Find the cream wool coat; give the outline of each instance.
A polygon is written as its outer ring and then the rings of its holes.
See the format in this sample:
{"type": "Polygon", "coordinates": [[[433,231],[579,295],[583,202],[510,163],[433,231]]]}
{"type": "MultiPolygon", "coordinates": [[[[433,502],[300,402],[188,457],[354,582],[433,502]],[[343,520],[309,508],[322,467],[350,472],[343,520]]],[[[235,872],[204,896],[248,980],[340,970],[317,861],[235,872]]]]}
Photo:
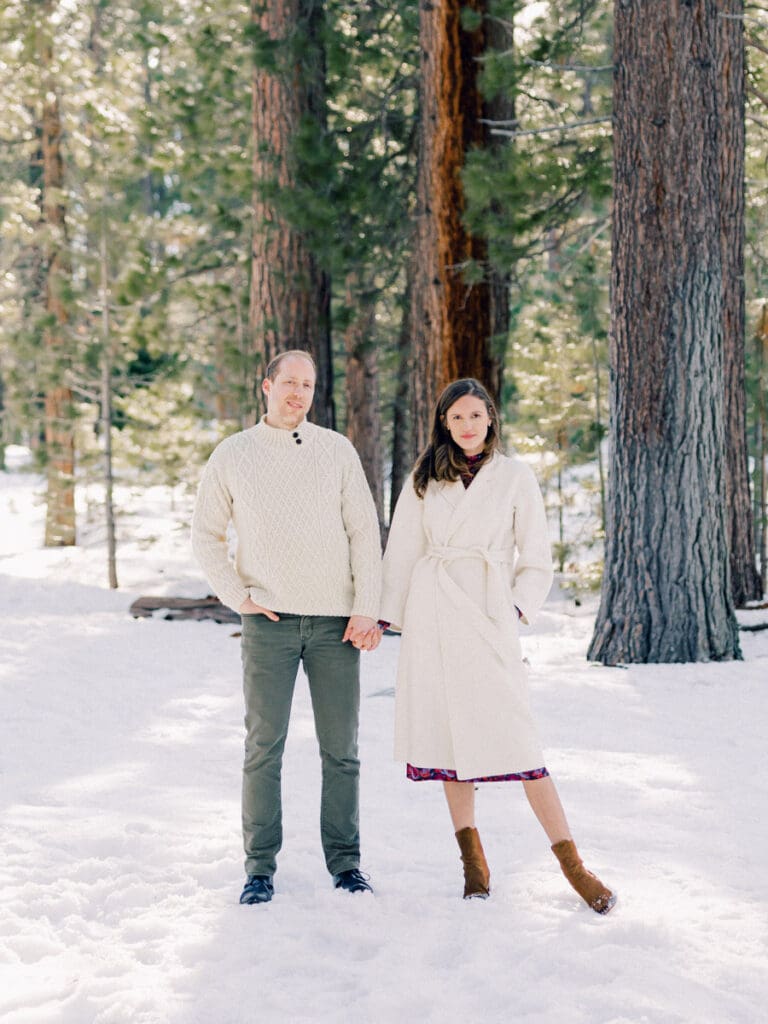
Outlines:
{"type": "Polygon", "coordinates": [[[395,758],[420,767],[454,769],[460,779],[541,769],[545,761],[529,705],[526,667],[522,661],[516,606],[530,623],[544,601],[552,583],[552,562],[544,504],[534,473],[522,460],[495,453],[466,490],[462,482],[430,482],[423,500],[416,497],[411,476],[405,483],[395,511],[384,558],[384,585],[381,618],[402,629],[396,693],[395,758]]]}

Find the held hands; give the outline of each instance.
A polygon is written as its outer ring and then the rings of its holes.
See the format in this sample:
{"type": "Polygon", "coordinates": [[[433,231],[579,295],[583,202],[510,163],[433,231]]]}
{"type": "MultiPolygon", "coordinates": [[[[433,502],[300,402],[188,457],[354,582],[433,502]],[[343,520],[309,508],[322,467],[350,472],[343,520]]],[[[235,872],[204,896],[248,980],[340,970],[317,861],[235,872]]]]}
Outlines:
{"type": "MultiPolygon", "coordinates": [[[[350,642],[359,650],[371,651],[376,649],[380,642],[382,632],[374,619],[363,616],[353,615],[348,621],[342,642],[350,642]]],[[[275,622],[279,621],[279,616],[273,611],[257,604],[249,597],[239,606],[239,614],[244,615],[263,615],[270,620],[275,622]]]]}
{"type": "Polygon", "coordinates": [[[349,641],[359,650],[373,651],[378,647],[381,637],[381,631],[374,619],[365,616],[353,615],[349,620],[341,642],[349,641]]]}
{"type": "Polygon", "coordinates": [[[279,616],[274,612],[268,609],[257,605],[249,596],[238,609],[241,615],[248,614],[255,615],[260,613],[272,621],[279,621],[279,616]]]}

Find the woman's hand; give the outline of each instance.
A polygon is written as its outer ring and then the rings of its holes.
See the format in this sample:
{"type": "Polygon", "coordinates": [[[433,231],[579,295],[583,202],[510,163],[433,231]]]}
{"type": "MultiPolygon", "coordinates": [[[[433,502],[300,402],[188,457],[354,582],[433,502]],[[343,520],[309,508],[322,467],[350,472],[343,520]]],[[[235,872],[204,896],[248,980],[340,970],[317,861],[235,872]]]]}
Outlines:
{"type": "Polygon", "coordinates": [[[381,631],[375,620],[369,617],[353,615],[349,620],[343,637],[342,642],[350,641],[358,650],[372,651],[376,649],[381,639],[381,631]]]}

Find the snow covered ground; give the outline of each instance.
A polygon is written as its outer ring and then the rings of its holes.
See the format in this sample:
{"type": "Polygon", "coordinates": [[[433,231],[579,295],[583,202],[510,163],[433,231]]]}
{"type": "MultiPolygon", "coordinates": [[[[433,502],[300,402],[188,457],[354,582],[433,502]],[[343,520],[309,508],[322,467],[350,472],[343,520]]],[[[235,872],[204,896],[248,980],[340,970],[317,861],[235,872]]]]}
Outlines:
{"type": "Polygon", "coordinates": [[[479,795],[479,824],[492,872],[492,899],[463,902],[458,853],[439,786],[409,783],[391,757],[394,668],[399,640],[390,636],[364,662],[361,730],[363,863],[377,889],[375,899],[332,891],[318,845],[319,766],[306,686],[298,685],[284,771],[285,837],[273,904],[240,908],[239,778],[242,742],[239,648],[232,626],[131,619],[126,609],[137,594],[202,594],[207,589],[187,550],[188,499],[172,510],[167,490],[121,493],[120,592],[108,591],[100,525],[91,517],[76,550],[43,550],[38,478],[16,470],[0,476],[0,1018],[4,1024],[347,1024],[486,1024],[754,1024],[765,1019],[768,1000],[768,767],[768,632],[742,634],[745,663],[604,669],[587,665],[584,655],[596,609],[553,596],[526,642],[534,699],[552,770],[584,858],[619,894],[619,904],[606,919],[592,913],[566,885],[518,785],[486,786],[479,795]]]}

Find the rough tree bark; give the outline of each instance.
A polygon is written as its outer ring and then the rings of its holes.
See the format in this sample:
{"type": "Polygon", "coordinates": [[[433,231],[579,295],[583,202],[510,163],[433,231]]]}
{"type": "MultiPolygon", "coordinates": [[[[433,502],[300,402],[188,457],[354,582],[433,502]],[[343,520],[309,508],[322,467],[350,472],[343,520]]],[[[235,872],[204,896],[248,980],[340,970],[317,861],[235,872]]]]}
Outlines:
{"type": "MultiPolygon", "coordinates": [[[[43,336],[49,370],[44,401],[47,492],[44,542],[46,546],[70,546],[76,543],[74,462],[75,458],[73,396],[63,379],[66,363],[66,334],[68,315],[64,296],[69,275],[64,194],[64,169],[61,146],[62,132],[59,98],[52,72],[53,60],[52,44],[46,33],[39,34],[38,49],[42,72],[41,76],[42,94],[41,145],[43,165],[42,219],[41,230],[45,230],[45,301],[47,318],[43,336]]],[[[46,13],[50,15],[50,4],[46,4],[46,13]]]]}
{"type": "Polygon", "coordinates": [[[261,402],[259,385],[269,360],[279,351],[289,347],[307,348],[317,361],[318,375],[312,418],[322,426],[335,426],[330,326],[330,280],[311,251],[304,234],[282,215],[274,198],[276,192],[292,189],[297,179],[295,139],[304,119],[312,118],[325,125],[325,71],[322,38],[323,4],[318,0],[251,0],[251,19],[256,32],[279,46],[262,48],[269,56],[255,61],[252,80],[253,201],[253,228],[249,328],[257,359],[255,393],[261,402]]]}
{"type": "Polygon", "coordinates": [[[389,502],[389,521],[391,521],[404,482],[414,462],[414,456],[411,440],[411,389],[412,375],[411,366],[412,344],[411,317],[412,304],[411,299],[415,266],[413,254],[410,255],[406,269],[406,285],[403,299],[402,316],[397,347],[397,363],[396,380],[392,411],[392,463],[389,502]]]}
{"type": "MultiPolygon", "coordinates": [[[[103,148],[93,130],[91,123],[86,128],[93,162],[92,171],[94,179],[102,178],[103,192],[98,242],[99,262],[100,328],[101,332],[100,419],[103,450],[104,518],[106,537],[108,582],[111,589],[118,589],[117,564],[117,537],[114,495],[113,428],[113,396],[114,340],[112,334],[109,234],[109,198],[111,193],[107,171],[106,154],[99,155],[103,148]]],[[[104,73],[107,51],[103,16],[106,10],[103,5],[96,3],[92,7],[89,44],[98,83],[104,73]]],[[[96,236],[91,234],[87,242],[89,249],[96,246],[96,236]]]]}
{"type": "Polygon", "coordinates": [[[614,200],[612,273],[611,414],[612,446],[606,560],[599,613],[588,657],[604,663],[705,661],[741,657],[731,594],[724,481],[724,421],[718,141],[717,132],[716,8],[712,0],[618,1],[615,5],[614,105],[614,200]]]}
{"type": "Polygon", "coordinates": [[[717,65],[720,169],[720,242],[723,271],[723,329],[726,456],[725,488],[733,598],[737,607],[762,596],[762,586],[756,563],[750,493],[746,420],[744,243],[745,239],[745,81],[744,0],[717,0],[717,65]]]}
{"type": "Polygon", "coordinates": [[[755,514],[754,519],[758,541],[761,593],[765,593],[768,587],[768,475],[766,463],[768,454],[768,305],[763,304],[760,321],[755,338],[755,359],[757,371],[757,412],[755,453],[757,463],[755,477],[754,498],[755,514]]]}
{"type": "MultiPolygon", "coordinates": [[[[490,312],[490,335],[487,341],[486,356],[487,363],[484,380],[501,408],[502,400],[503,375],[510,327],[510,274],[488,262],[486,270],[489,290],[490,312]]],[[[489,18],[486,22],[486,48],[511,55],[514,44],[512,25],[509,21],[499,18],[489,18]]],[[[495,97],[485,100],[483,106],[483,119],[511,124],[516,116],[514,96],[500,91],[495,97]]],[[[514,144],[511,140],[492,134],[487,129],[484,140],[485,148],[496,151],[514,144]]]]}
{"type": "Polygon", "coordinates": [[[375,319],[375,304],[362,293],[358,276],[352,272],[346,280],[346,305],[354,314],[344,333],[345,352],[347,357],[346,374],[347,436],[358,452],[374,501],[380,526],[383,532],[384,516],[384,503],[382,435],[378,357],[373,331],[375,319]]]}
{"type": "Polygon", "coordinates": [[[492,340],[499,334],[498,314],[506,302],[498,302],[498,285],[486,274],[480,281],[468,280],[463,270],[471,263],[484,268],[487,262],[486,240],[470,235],[463,223],[465,200],[460,176],[468,149],[487,146],[490,131],[481,121],[488,116],[479,88],[480,58],[487,45],[488,0],[445,0],[420,5],[420,46],[421,52],[419,165],[417,186],[416,264],[412,311],[413,348],[412,445],[416,453],[428,442],[430,412],[441,389],[453,378],[472,376],[484,381],[498,398],[502,365],[492,340]],[[483,17],[477,29],[470,31],[462,28],[462,12],[470,10],[483,17]]]}
{"type": "Polygon", "coordinates": [[[104,469],[104,510],[106,530],[108,581],[111,589],[118,589],[117,566],[117,541],[114,499],[114,476],[112,434],[113,426],[113,345],[111,334],[110,298],[110,273],[107,237],[107,213],[103,211],[100,245],[100,278],[102,333],[101,374],[101,419],[104,449],[103,459],[104,469]]]}
{"type": "Polygon", "coordinates": [[[5,414],[4,395],[4,384],[1,370],[0,373],[0,471],[6,470],[6,460],[5,456],[6,446],[5,414]]]}

